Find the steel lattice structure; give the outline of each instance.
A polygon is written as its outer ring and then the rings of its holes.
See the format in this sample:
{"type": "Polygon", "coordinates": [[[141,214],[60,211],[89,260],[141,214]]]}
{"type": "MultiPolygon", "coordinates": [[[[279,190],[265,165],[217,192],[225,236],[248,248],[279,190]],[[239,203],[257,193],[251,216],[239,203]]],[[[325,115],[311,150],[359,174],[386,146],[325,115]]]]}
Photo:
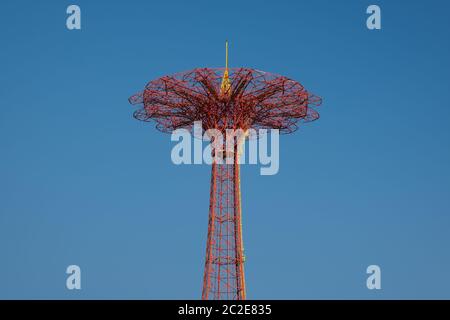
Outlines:
{"type": "MultiPolygon", "coordinates": [[[[290,133],[296,130],[300,123],[316,120],[320,117],[314,107],[321,105],[321,99],[310,93],[299,83],[286,77],[247,68],[228,68],[228,54],[225,68],[201,68],[159,78],[148,83],[143,91],[136,94],[129,98],[130,104],[142,106],[133,113],[136,119],[144,121],[155,121],[157,129],[166,133],[182,128],[192,131],[194,121],[202,121],[203,130],[216,129],[224,133],[226,129],[240,129],[246,132],[250,129],[279,129],[281,133],[290,133]]],[[[239,159],[239,146],[244,142],[242,138],[236,138],[233,142],[232,150],[213,150],[213,154],[232,161],[213,161],[211,175],[210,199],[206,255],[202,295],[202,299],[246,299],[244,268],[245,260],[242,237],[242,222],[239,159]]]]}
{"type": "Polygon", "coordinates": [[[279,129],[281,133],[290,133],[296,130],[299,123],[318,119],[319,115],[312,107],[320,105],[321,99],[305,90],[300,83],[282,76],[247,68],[199,68],[193,70],[159,78],[150,82],[146,85],[145,90],[134,95],[129,99],[130,103],[144,106],[134,113],[135,118],[144,121],[154,120],[159,130],[165,132],[171,132],[176,129],[182,128],[191,129],[194,121],[201,121],[205,130],[213,128],[223,130],[227,128],[246,130],[250,128],[279,129]],[[225,93],[221,85],[224,78],[224,73],[228,74],[230,86],[225,93]]]}

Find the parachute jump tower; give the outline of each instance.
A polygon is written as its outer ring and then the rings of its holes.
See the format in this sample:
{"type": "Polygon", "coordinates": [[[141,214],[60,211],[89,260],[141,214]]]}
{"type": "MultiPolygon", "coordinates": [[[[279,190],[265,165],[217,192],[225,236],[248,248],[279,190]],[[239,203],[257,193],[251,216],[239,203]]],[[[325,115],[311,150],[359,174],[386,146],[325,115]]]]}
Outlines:
{"type": "MultiPolygon", "coordinates": [[[[286,77],[248,68],[228,68],[228,42],[226,42],[226,59],[225,68],[199,68],[189,71],[161,77],[148,83],[144,90],[128,98],[131,104],[141,106],[133,113],[136,119],[144,121],[154,121],[158,130],[169,133],[177,129],[183,128],[192,131],[194,122],[201,121],[203,130],[214,129],[218,130],[226,137],[226,129],[242,130],[245,134],[251,129],[279,129],[280,133],[293,133],[300,123],[316,120],[320,117],[313,107],[321,105],[321,98],[310,93],[299,83],[286,77]]],[[[203,282],[202,299],[215,299],[238,300],[246,299],[246,290],[244,270],[245,257],[242,236],[242,221],[239,158],[240,145],[244,142],[246,136],[233,138],[232,148],[222,149],[212,147],[213,162],[211,166],[210,197],[206,255],[203,282]]]]}

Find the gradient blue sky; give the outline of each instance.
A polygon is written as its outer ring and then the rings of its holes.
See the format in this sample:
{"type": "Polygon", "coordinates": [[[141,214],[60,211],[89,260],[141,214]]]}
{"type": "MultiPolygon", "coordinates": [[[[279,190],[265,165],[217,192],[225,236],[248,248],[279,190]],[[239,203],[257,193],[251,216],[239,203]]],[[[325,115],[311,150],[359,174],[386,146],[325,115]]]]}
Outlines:
{"type": "Polygon", "coordinates": [[[171,137],[157,132],[152,125],[135,121],[127,98],[158,76],[199,67],[222,67],[224,40],[230,40],[230,63],[232,67],[245,66],[282,74],[297,80],[324,99],[320,119],[301,128],[296,134],[281,137],[280,170],[276,176],[260,176],[258,166],[243,166],[242,178],[244,233],[248,297],[253,299],[356,298],[450,298],[450,107],[450,37],[449,2],[438,1],[274,1],[270,4],[260,1],[1,1],[0,19],[0,298],[148,298],[200,299],[207,227],[210,166],[175,166],[170,161],[171,137]],[[65,26],[67,5],[77,3],[82,9],[82,31],[68,31],[65,26]],[[367,6],[375,3],[382,7],[382,31],[369,31],[365,26],[367,6]],[[67,291],[65,268],[72,263],[82,268],[82,291],[67,291]],[[382,291],[370,291],[365,287],[367,265],[378,264],[382,269],[382,291]]]}

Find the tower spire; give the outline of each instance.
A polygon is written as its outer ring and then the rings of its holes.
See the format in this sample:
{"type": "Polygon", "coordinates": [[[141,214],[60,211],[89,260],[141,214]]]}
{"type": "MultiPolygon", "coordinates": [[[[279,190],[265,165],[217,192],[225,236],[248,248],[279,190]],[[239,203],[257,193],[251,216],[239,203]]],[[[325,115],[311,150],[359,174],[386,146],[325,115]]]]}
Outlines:
{"type": "Polygon", "coordinates": [[[228,40],[226,40],[226,45],[225,52],[226,50],[225,55],[226,59],[225,68],[228,69],[228,40]]]}
{"type": "Polygon", "coordinates": [[[229,95],[231,91],[231,84],[229,79],[228,62],[228,40],[226,40],[225,45],[225,68],[224,73],[222,79],[220,91],[221,95],[229,95]]]}

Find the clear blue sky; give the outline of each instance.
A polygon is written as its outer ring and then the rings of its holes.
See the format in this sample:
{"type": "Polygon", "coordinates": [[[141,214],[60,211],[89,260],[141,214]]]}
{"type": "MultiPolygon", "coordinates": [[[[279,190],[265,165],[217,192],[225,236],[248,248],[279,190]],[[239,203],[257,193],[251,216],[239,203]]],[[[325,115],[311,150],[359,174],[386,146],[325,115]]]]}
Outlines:
{"type": "Polygon", "coordinates": [[[353,298],[450,298],[450,86],[450,21],[448,17],[450,6],[446,1],[277,1],[267,4],[262,1],[1,1],[0,19],[0,298],[144,298],[200,298],[206,240],[210,166],[174,166],[170,159],[171,137],[157,132],[152,125],[135,121],[127,98],[156,77],[194,68],[223,66],[224,40],[230,40],[230,63],[232,67],[245,66],[282,74],[297,80],[324,99],[320,119],[303,127],[293,135],[281,136],[280,171],[276,176],[259,176],[259,166],[243,166],[242,178],[244,233],[248,297],[256,299],[353,298]],[[382,31],[369,31],[365,26],[367,6],[376,2],[382,8],[382,31]],[[82,9],[82,31],[68,31],[65,26],[67,5],[77,3],[82,9]],[[68,291],[65,287],[67,265],[76,264],[82,268],[82,291],[68,291]],[[367,265],[378,264],[382,270],[382,291],[370,291],[365,287],[367,265]]]}

